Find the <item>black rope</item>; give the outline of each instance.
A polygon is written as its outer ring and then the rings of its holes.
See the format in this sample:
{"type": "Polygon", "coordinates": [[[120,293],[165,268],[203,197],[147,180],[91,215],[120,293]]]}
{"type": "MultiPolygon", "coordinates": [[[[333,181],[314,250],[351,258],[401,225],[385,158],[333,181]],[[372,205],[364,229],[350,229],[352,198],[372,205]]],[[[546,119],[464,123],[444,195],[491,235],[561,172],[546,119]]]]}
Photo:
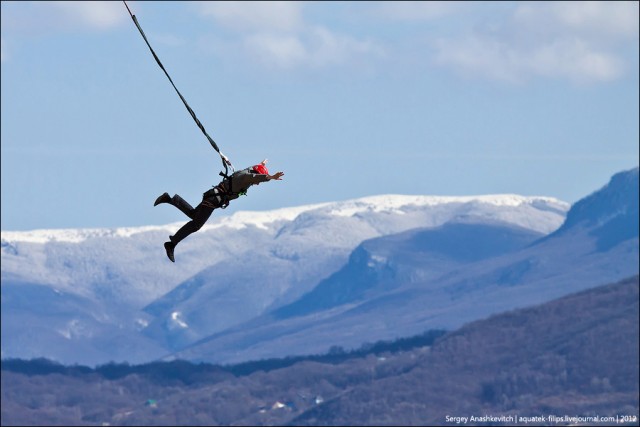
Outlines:
{"type": "Polygon", "coordinates": [[[224,176],[228,176],[228,166],[233,167],[228,159],[220,150],[216,143],[209,135],[202,124],[196,116],[194,112],[176,86],[153,49],[150,44],[136,17],[131,11],[125,1],[123,1],[131,17],[143,38],[156,61],[167,77],[173,87],[197,125],[208,140],[210,144],[218,153],[221,157],[223,165],[225,169],[224,176]]]}

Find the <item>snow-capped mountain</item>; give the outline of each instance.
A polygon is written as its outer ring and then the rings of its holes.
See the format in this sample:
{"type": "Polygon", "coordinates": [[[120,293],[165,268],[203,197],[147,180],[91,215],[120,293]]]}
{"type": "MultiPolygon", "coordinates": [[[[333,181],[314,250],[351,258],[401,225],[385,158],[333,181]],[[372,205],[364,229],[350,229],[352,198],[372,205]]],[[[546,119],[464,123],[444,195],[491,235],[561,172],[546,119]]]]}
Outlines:
{"type": "Polygon", "coordinates": [[[141,362],[155,359],[204,337],[223,331],[297,300],[345,264],[351,252],[364,240],[419,228],[434,228],[450,222],[502,223],[524,228],[534,233],[548,234],[561,226],[569,205],[553,198],[504,195],[465,197],[443,197],[386,195],[347,201],[296,207],[264,212],[240,212],[227,217],[213,217],[199,232],[180,244],[176,251],[176,264],[167,261],[162,244],[183,223],[135,228],[62,230],[38,230],[27,232],[2,232],[2,357],[46,357],[66,363],[98,364],[113,361],[141,362]]]}
{"type": "Polygon", "coordinates": [[[353,253],[345,266],[298,300],[273,310],[255,319],[202,340],[172,356],[194,360],[213,360],[227,363],[297,354],[324,353],[333,345],[354,348],[368,342],[417,334],[429,329],[451,329],[492,314],[541,303],[578,291],[638,274],[638,168],[614,176],[609,184],[575,204],[569,212],[566,221],[558,231],[533,242],[535,234],[509,224],[469,218],[452,220],[442,225],[364,241],[353,253]]]}

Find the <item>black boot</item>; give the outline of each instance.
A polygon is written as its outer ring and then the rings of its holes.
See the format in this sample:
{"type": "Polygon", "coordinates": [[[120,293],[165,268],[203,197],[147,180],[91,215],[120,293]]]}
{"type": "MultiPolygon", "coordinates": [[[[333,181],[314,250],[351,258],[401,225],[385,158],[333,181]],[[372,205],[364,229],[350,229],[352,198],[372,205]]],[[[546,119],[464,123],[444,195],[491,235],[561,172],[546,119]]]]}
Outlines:
{"type": "Polygon", "coordinates": [[[158,204],[165,203],[169,203],[171,200],[171,198],[167,192],[166,192],[157,198],[154,204],[154,206],[157,206],[158,204]]]}
{"type": "Polygon", "coordinates": [[[164,243],[165,250],[168,257],[172,262],[175,262],[174,255],[175,244],[173,242],[169,241],[164,243]]]}

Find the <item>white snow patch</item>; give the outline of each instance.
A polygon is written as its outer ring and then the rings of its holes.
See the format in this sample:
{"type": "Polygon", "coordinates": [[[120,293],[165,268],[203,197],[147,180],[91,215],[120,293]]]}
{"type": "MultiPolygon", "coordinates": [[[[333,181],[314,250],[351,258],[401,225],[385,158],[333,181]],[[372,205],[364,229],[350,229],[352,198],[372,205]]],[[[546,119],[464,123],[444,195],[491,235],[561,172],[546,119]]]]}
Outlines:
{"type": "Polygon", "coordinates": [[[372,255],[367,263],[368,268],[373,268],[377,266],[377,265],[384,264],[387,262],[387,258],[379,255],[372,255]]]}
{"type": "Polygon", "coordinates": [[[69,340],[79,337],[91,337],[92,333],[86,330],[80,320],[76,319],[73,319],[66,323],[66,328],[56,330],[60,335],[69,340]]]}
{"type": "Polygon", "coordinates": [[[178,311],[176,311],[171,313],[171,320],[180,327],[183,328],[189,328],[188,324],[181,319],[180,320],[181,313],[178,311]]]}

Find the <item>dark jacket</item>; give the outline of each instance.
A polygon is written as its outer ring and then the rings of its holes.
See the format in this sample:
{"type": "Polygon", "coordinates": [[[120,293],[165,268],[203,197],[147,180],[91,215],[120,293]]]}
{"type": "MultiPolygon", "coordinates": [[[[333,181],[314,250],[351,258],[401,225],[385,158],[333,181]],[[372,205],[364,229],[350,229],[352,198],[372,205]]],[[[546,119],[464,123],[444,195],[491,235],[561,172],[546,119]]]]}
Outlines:
{"type": "Polygon", "coordinates": [[[235,172],[229,178],[225,178],[220,184],[203,194],[203,203],[208,206],[213,207],[226,207],[230,200],[236,199],[242,194],[246,193],[249,187],[253,185],[268,181],[268,175],[260,174],[254,172],[252,166],[235,172]]]}
{"type": "Polygon", "coordinates": [[[260,174],[253,172],[252,166],[235,172],[227,179],[223,180],[221,184],[225,191],[229,192],[229,199],[233,199],[238,198],[239,194],[245,192],[253,185],[268,181],[268,175],[260,174]]]}

